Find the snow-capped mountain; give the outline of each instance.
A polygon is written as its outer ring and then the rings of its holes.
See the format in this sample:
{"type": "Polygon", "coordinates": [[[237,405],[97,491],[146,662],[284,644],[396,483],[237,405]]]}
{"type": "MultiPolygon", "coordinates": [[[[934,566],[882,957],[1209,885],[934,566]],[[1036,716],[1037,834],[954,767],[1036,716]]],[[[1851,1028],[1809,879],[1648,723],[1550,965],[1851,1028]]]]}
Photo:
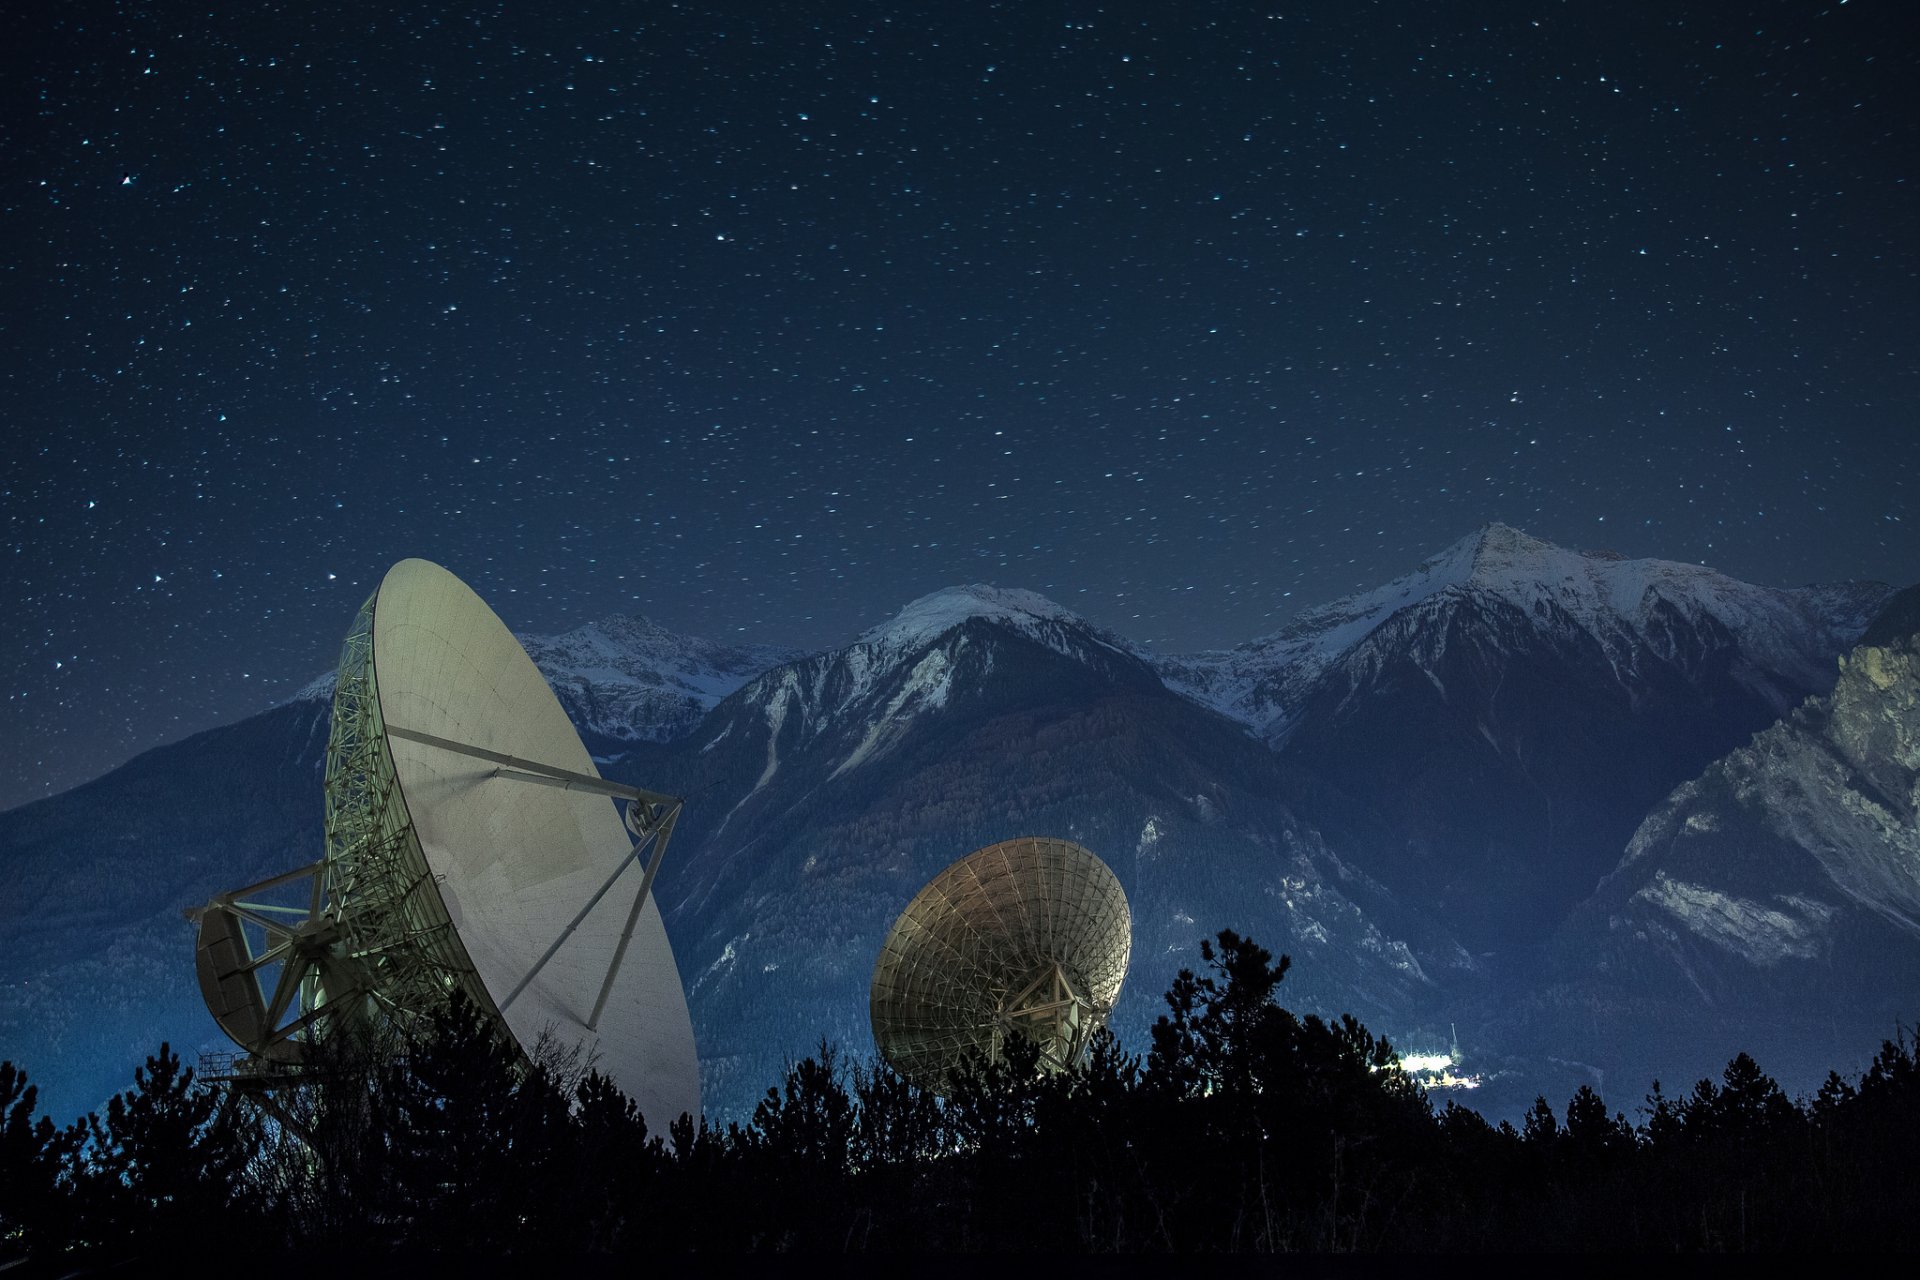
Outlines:
{"type": "Polygon", "coordinates": [[[975,584],[944,589],[922,597],[904,606],[895,616],[863,633],[851,648],[877,658],[907,654],[931,644],[956,627],[973,620],[994,623],[1012,633],[1023,635],[1070,658],[1085,659],[1102,651],[1137,659],[1141,654],[1133,644],[1089,622],[1047,598],[1029,590],[975,584]]]}
{"type": "MultiPolygon", "coordinates": [[[[1606,927],[1562,928],[1656,804],[1806,696],[1832,693],[1834,666],[1888,590],[1873,584],[1774,592],[1691,566],[1566,551],[1493,525],[1387,587],[1307,614],[1284,632],[1222,655],[1162,660],[1034,593],[973,585],[926,595],[842,648],[814,654],[709,645],[624,618],[524,641],[610,774],[685,797],[687,808],[656,887],[694,1010],[713,1110],[737,1112],[823,1034],[857,1055],[867,1047],[865,988],[882,933],[911,894],[948,862],[990,841],[1036,832],[1080,840],[1113,865],[1134,908],[1135,962],[1115,1023],[1137,1049],[1169,979],[1204,935],[1232,926],[1295,958],[1288,1000],[1325,1012],[1354,1011],[1388,1035],[1458,1028],[1463,1040],[1533,1064],[1634,1046],[1651,1070],[1703,1071],[1749,1043],[1713,1040],[1698,1066],[1677,1056],[1707,1043],[1698,1002],[1679,1010],[1629,970],[1674,983],[1674,952],[1606,927]],[[1556,986],[1540,984],[1541,941],[1558,931],[1556,986]],[[1607,961],[1606,985],[1566,959],[1582,946],[1607,961]]],[[[94,1106],[163,1035],[191,1052],[225,1046],[199,1004],[180,907],[312,858],[318,849],[329,680],[286,707],[155,751],[77,790],[0,814],[0,1044],[33,1068],[54,1110],[94,1106]]],[[[1845,901],[1813,874],[1742,886],[1649,854],[1614,877],[1615,897],[1582,918],[1666,927],[1719,1009],[1764,1016],[1775,976],[1844,964],[1864,993],[1913,990],[1896,961],[1872,963],[1899,940],[1890,912],[1920,915],[1883,879],[1845,901]],[[1825,960],[1759,965],[1674,921],[1724,916],[1711,892],[1786,916],[1779,894],[1833,907],[1825,960]]],[[[1859,842],[1856,819],[1913,779],[1876,772],[1895,740],[1859,737],[1828,843],[1859,842]]]]}
{"type": "MultiPolygon", "coordinates": [[[[674,633],[639,615],[617,615],[556,635],[517,635],[592,751],[615,752],[628,743],[671,741],[691,731],[714,705],[761,671],[797,659],[801,650],[766,644],[732,646],[674,633]]],[[[328,671],[303,688],[293,700],[328,700],[333,694],[334,674],[328,671]]]]}
{"type": "MultiPolygon", "coordinates": [[[[1708,657],[1722,636],[1733,641],[1729,675],[1782,714],[1810,689],[1831,683],[1832,655],[1850,645],[1890,593],[1883,583],[1844,583],[1782,590],[1740,582],[1703,566],[1653,559],[1631,560],[1609,551],[1572,551],[1495,522],[1458,541],[1406,576],[1374,590],[1305,611],[1280,631],[1229,650],[1164,657],[1157,662],[1168,684],[1244,723],[1274,745],[1283,746],[1318,683],[1341,663],[1379,667],[1398,636],[1380,631],[1389,620],[1412,609],[1429,618],[1451,605],[1475,601],[1502,608],[1603,658],[1623,688],[1631,691],[1656,678],[1650,663],[1685,668],[1708,657]]],[[[1427,625],[1428,644],[1412,653],[1421,671],[1437,681],[1430,664],[1444,653],[1446,635],[1427,625]]]]}
{"type": "Polygon", "coordinates": [[[1389,586],[1313,611],[1287,630],[1224,655],[1161,666],[1169,681],[1253,728],[1287,758],[1325,778],[1349,804],[1384,817],[1394,834],[1368,856],[1368,869],[1406,900],[1423,904],[1475,950],[1505,951],[1541,941],[1608,870],[1642,814],[1670,789],[1802,699],[1831,687],[1834,657],[1852,644],[1890,591],[1879,583],[1778,590],[1741,583],[1701,566],[1568,551],[1504,526],[1491,524],[1389,586]]]}
{"type": "Polygon", "coordinates": [[[997,658],[993,637],[1022,639],[1105,677],[1144,688],[1160,682],[1131,645],[1033,592],[976,585],[943,590],[913,601],[891,619],[863,633],[852,645],[772,669],[747,687],[735,709],[702,727],[699,750],[707,753],[735,734],[765,741],[766,762],[754,790],[771,783],[782,762],[804,753],[814,766],[830,765],[833,778],[887,756],[916,717],[944,709],[958,686],[963,697],[977,697],[997,658]]]}
{"type": "Polygon", "coordinates": [[[522,637],[523,646],[548,680],[570,717],[592,745],[669,741],[688,734],[717,703],[759,673],[799,657],[799,650],[777,645],[727,645],[671,632],[642,616],[629,615],[592,622],[559,635],[522,637]]]}

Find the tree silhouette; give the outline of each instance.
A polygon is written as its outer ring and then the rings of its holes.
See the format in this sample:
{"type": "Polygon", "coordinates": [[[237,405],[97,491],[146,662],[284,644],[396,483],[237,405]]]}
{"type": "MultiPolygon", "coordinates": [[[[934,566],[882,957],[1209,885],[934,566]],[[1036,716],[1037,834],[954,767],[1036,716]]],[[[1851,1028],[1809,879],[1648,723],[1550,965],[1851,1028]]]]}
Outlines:
{"type": "Polygon", "coordinates": [[[576,1054],[520,1053],[489,1018],[457,998],[415,1038],[337,1039],[312,1047],[298,1074],[237,1084],[224,1107],[164,1045],[104,1111],[63,1130],[33,1112],[37,1093],[14,1064],[0,1066],[0,1262],[75,1254],[81,1265],[141,1265],[185,1255],[215,1226],[223,1247],[538,1256],[607,1253],[642,1259],[683,1251],[1630,1251],[1914,1249],[1920,1242],[1911,1156],[1920,1128],[1920,1066],[1904,1036],[1885,1045],[1855,1082],[1833,1074],[1813,1097],[1797,1104],[1744,1053],[1676,1099],[1654,1083],[1638,1130],[1584,1085],[1558,1111],[1541,1096],[1516,1128],[1450,1103],[1436,1113],[1386,1043],[1355,1019],[1295,1015],[1276,999],[1289,962],[1225,931],[1201,950],[1205,971],[1178,975],[1144,1064],[1101,1030],[1083,1063],[1049,1073],[1032,1044],[1015,1036],[997,1061],[964,1063],[941,1100],[878,1062],[847,1064],[830,1043],[788,1068],[743,1127],[685,1115],[656,1137],[631,1099],[576,1054]]]}
{"type": "Polygon", "coordinates": [[[1228,929],[1217,934],[1218,950],[1208,939],[1200,942],[1201,957],[1214,973],[1196,977],[1191,970],[1181,969],[1165,997],[1170,1012],[1155,1021],[1147,1067],[1147,1081],[1178,1096],[1209,1094],[1217,1090],[1243,1094],[1255,1088],[1261,1041],[1272,1033],[1272,1020],[1279,1011],[1273,994],[1292,963],[1284,954],[1275,964],[1271,953],[1228,929]]]}
{"type": "Polygon", "coordinates": [[[103,1118],[89,1114],[85,1122],[87,1138],[76,1186],[80,1235],[89,1246],[111,1253],[130,1251],[147,1257],[185,1248],[214,1220],[228,1223],[235,1243],[244,1243],[252,1224],[250,1207],[240,1195],[245,1170],[258,1143],[258,1128],[244,1111],[223,1105],[222,1095],[194,1082],[193,1074],[166,1043],[135,1072],[134,1087],[109,1099],[103,1118]]]}
{"type": "Polygon", "coordinates": [[[629,1232],[645,1234],[649,1204],[666,1158],[663,1142],[658,1137],[649,1137],[646,1121],[637,1104],[604,1075],[590,1070],[576,1089],[574,1119],[578,1129],[577,1150],[576,1207],[587,1252],[604,1252],[616,1249],[629,1232]]]}
{"type": "Polygon", "coordinates": [[[75,1228],[74,1180],[76,1159],[84,1144],[86,1131],[81,1124],[61,1131],[48,1117],[34,1115],[38,1092],[24,1071],[8,1060],[0,1063],[0,1263],[14,1256],[63,1250],[73,1237],[75,1228]]]}

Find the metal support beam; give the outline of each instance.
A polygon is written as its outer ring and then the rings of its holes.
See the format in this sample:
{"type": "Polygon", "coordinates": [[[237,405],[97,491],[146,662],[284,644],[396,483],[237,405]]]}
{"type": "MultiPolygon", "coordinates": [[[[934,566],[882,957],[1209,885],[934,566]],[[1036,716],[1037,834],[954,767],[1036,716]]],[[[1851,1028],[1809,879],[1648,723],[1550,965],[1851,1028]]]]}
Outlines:
{"type": "MultiPolygon", "coordinates": [[[[668,834],[679,807],[678,801],[673,801],[668,817],[624,857],[521,980],[498,1006],[503,1015],[506,1010],[561,948],[582,921],[600,902],[625,870],[636,861],[650,839],[654,840],[654,855],[643,877],[640,895],[631,914],[636,917],[658,867],[665,842],[657,838],[664,833],[668,834]]],[[[613,961],[616,969],[624,953],[625,937],[613,961]]],[[[596,1004],[594,1019],[605,999],[606,988],[603,984],[600,1002],[596,1004]]]]}
{"type": "MultiPolygon", "coordinates": [[[[237,900],[262,891],[280,886],[305,877],[315,877],[317,883],[321,872],[325,869],[325,862],[321,861],[221,894],[205,907],[190,907],[183,910],[183,915],[189,922],[198,923],[200,917],[206,910],[229,906],[254,907],[259,904],[242,903],[237,900]]],[[[279,911],[291,909],[275,907],[268,909],[279,911]]]]}
{"type": "Polygon", "coordinates": [[[654,847],[616,949],[590,1015],[585,1024],[589,1030],[597,1029],[597,1023],[623,961],[640,914],[648,898],[680,810],[676,803],[653,830],[654,847]]]}
{"type": "Polygon", "coordinates": [[[540,762],[531,761],[388,723],[386,730],[389,736],[488,761],[515,772],[502,772],[495,775],[611,796],[670,806],[679,804],[676,798],[540,762]]]}

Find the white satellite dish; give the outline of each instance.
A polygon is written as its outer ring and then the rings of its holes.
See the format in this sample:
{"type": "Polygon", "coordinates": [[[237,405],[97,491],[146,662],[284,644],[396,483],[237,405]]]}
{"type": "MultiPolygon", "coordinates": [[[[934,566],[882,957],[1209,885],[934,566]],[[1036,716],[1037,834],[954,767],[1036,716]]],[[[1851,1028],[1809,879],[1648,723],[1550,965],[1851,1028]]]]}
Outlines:
{"type": "Polygon", "coordinates": [[[651,888],[680,809],[678,799],[603,780],[547,683],[506,627],[463,582],[438,565],[412,558],[394,566],[357,617],[342,652],[327,757],[326,855],[319,863],[228,894],[189,914],[201,925],[197,967],[208,1006],[224,1030],[259,1064],[298,1064],[312,1038],[374,1019],[407,1026],[459,991],[501,1022],[524,1051],[545,1040],[563,1050],[577,1046],[637,1103],[657,1134],[682,1114],[699,1115],[698,1067],[685,995],[651,888]],[[299,905],[254,901],[305,879],[311,884],[299,905]],[[270,996],[259,975],[277,966],[270,996]]]}

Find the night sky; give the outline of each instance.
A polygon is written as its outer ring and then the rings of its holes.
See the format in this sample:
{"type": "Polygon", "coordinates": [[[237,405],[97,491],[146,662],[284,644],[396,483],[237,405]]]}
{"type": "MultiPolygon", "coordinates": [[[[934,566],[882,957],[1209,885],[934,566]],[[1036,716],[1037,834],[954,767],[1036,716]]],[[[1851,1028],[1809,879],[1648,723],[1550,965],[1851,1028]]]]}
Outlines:
{"type": "Polygon", "coordinates": [[[925,591],[970,580],[1033,588],[1130,637],[1171,650],[1224,646],[1273,630],[1298,608],[1388,580],[1489,519],[1570,545],[1702,561],[1760,583],[1920,576],[1917,56],[1911,0],[1779,4],[1145,3],[410,5],[62,3],[14,13],[0,86],[0,400],[5,548],[1,806],[72,786],[153,745],[268,707],[332,664],[349,618],[392,560],[421,554],[454,568],[517,629],[553,632],[620,611],[711,638],[836,645],[925,591]]]}

